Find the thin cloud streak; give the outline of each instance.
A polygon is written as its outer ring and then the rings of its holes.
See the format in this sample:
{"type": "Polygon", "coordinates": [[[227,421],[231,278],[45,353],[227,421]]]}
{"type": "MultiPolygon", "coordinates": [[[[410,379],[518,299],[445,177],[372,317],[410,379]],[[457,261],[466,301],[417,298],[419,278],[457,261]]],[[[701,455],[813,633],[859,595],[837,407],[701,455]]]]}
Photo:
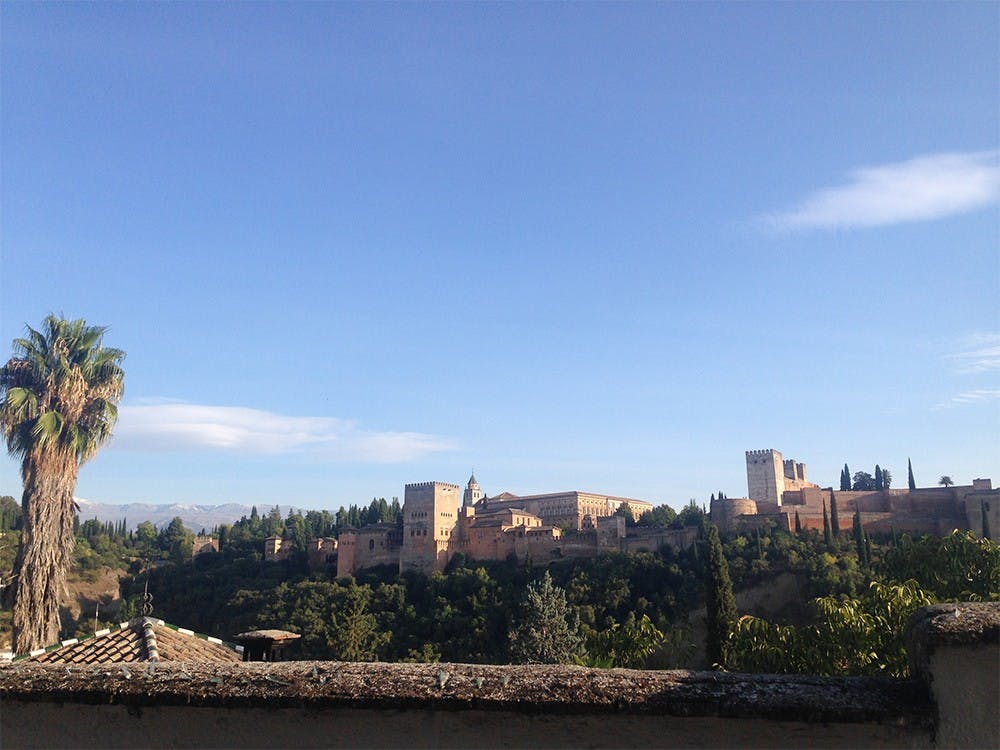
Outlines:
{"type": "Polygon", "coordinates": [[[769,228],[780,231],[873,227],[937,219],[971,211],[995,204],[1000,200],[1000,149],[986,151],[942,153],[920,156],[903,162],[859,168],[850,173],[846,185],[818,190],[806,196],[796,207],[762,217],[762,221],[769,228]]]}
{"type": "Polygon", "coordinates": [[[407,462],[432,453],[456,450],[454,442],[444,437],[416,432],[384,432],[362,429],[352,421],[326,417],[293,417],[250,408],[203,405],[180,402],[161,402],[124,406],[120,409],[114,447],[125,450],[148,452],[172,452],[208,450],[257,455],[309,453],[326,460],[386,463],[407,462]]]}
{"type": "Polygon", "coordinates": [[[940,403],[935,406],[933,410],[939,410],[971,405],[981,405],[995,401],[1000,400],[1000,389],[977,389],[958,394],[946,401],[940,403]]]}
{"type": "Polygon", "coordinates": [[[975,333],[966,338],[962,345],[965,350],[945,356],[952,364],[954,371],[959,374],[975,374],[1000,369],[1000,333],[975,333]]]}

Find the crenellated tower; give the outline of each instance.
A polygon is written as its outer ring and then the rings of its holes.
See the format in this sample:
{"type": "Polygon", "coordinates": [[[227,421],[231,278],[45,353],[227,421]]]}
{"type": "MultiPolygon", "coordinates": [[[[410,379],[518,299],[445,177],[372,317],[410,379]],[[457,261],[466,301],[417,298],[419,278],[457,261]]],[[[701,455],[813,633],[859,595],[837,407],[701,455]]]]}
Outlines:
{"type": "Polygon", "coordinates": [[[785,489],[785,467],[783,458],[781,453],[772,449],[746,451],[746,459],[748,490],[748,497],[760,503],[767,503],[780,507],[782,495],[785,489]]]}
{"type": "Polygon", "coordinates": [[[440,482],[423,482],[405,485],[404,491],[402,552],[400,559],[400,572],[407,570],[418,570],[425,573],[444,570],[448,560],[449,545],[454,541],[459,509],[459,494],[461,489],[458,485],[440,482]]]}

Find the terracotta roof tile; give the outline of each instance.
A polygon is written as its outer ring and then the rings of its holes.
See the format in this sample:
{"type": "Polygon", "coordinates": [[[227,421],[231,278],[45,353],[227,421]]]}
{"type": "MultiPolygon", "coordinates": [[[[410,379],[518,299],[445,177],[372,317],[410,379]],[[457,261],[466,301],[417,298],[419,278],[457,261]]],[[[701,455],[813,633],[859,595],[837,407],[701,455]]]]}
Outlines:
{"type": "Polygon", "coordinates": [[[140,617],[106,633],[78,641],[47,648],[44,653],[29,657],[32,662],[87,664],[152,661],[237,662],[242,660],[241,654],[231,645],[210,641],[205,637],[169,625],[160,620],[140,617]],[[144,638],[144,631],[149,625],[153,637],[144,638]],[[156,655],[151,659],[151,652],[155,649],[156,655]]]}

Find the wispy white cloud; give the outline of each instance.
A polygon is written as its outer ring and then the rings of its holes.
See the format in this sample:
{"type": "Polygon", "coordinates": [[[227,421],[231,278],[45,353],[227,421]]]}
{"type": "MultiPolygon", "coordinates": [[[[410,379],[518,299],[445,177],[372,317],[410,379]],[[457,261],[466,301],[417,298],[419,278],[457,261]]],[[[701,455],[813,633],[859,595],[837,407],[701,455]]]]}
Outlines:
{"type": "Polygon", "coordinates": [[[988,333],[976,333],[966,337],[959,345],[963,350],[946,356],[956,373],[963,374],[975,374],[1000,369],[1000,333],[986,332],[988,333]]]}
{"type": "Polygon", "coordinates": [[[933,409],[938,410],[970,405],[981,405],[995,401],[1000,400],[1000,388],[988,388],[986,389],[978,389],[964,392],[956,395],[951,398],[936,405],[933,409]]]}
{"type": "Polygon", "coordinates": [[[870,227],[937,219],[974,210],[996,203],[1000,198],[1000,149],[987,151],[942,153],[921,156],[902,162],[860,168],[849,173],[847,182],[840,186],[821,189],[807,195],[796,207],[764,216],[763,223],[771,228],[783,231],[870,227]]]}
{"type": "Polygon", "coordinates": [[[431,453],[454,450],[456,445],[447,438],[423,433],[364,430],[352,421],[328,417],[294,417],[251,408],[203,405],[171,401],[157,401],[121,406],[114,445],[125,450],[161,452],[193,450],[213,450],[258,455],[309,452],[329,460],[379,462],[407,462],[431,453]]]}

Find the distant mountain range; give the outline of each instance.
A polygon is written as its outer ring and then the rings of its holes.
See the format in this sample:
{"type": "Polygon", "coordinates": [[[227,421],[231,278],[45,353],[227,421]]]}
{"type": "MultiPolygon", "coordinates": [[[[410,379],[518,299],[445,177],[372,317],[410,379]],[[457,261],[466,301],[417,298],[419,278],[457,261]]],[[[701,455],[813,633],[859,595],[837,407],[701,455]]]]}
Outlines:
{"type": "MultiPolygon", "coordinates": [[[[128,528],[133,529],[142,521],[150,521],[159,529],[165,527],[176,517],[180,517],[188,529],[197,533],[203,528],[210,531],[214,527],[221,524],[230,524],[244,516],[250,516],[252,506],[236,503],[228,503],[220,505],[166,504],[133,503],[127,504],[110,504],[95,502],[80,498],[75,498],[79,508],[79,515],[81,522],[96,518],[103,522],[116,522],[126,519],[128,528]]],[[[258,506],[258,512],[263,515],[270,511],[273,505],[258,506]]],[[[279,506],[283,517],[287,517],[290,510],[290,506],[279,506]]]]}

